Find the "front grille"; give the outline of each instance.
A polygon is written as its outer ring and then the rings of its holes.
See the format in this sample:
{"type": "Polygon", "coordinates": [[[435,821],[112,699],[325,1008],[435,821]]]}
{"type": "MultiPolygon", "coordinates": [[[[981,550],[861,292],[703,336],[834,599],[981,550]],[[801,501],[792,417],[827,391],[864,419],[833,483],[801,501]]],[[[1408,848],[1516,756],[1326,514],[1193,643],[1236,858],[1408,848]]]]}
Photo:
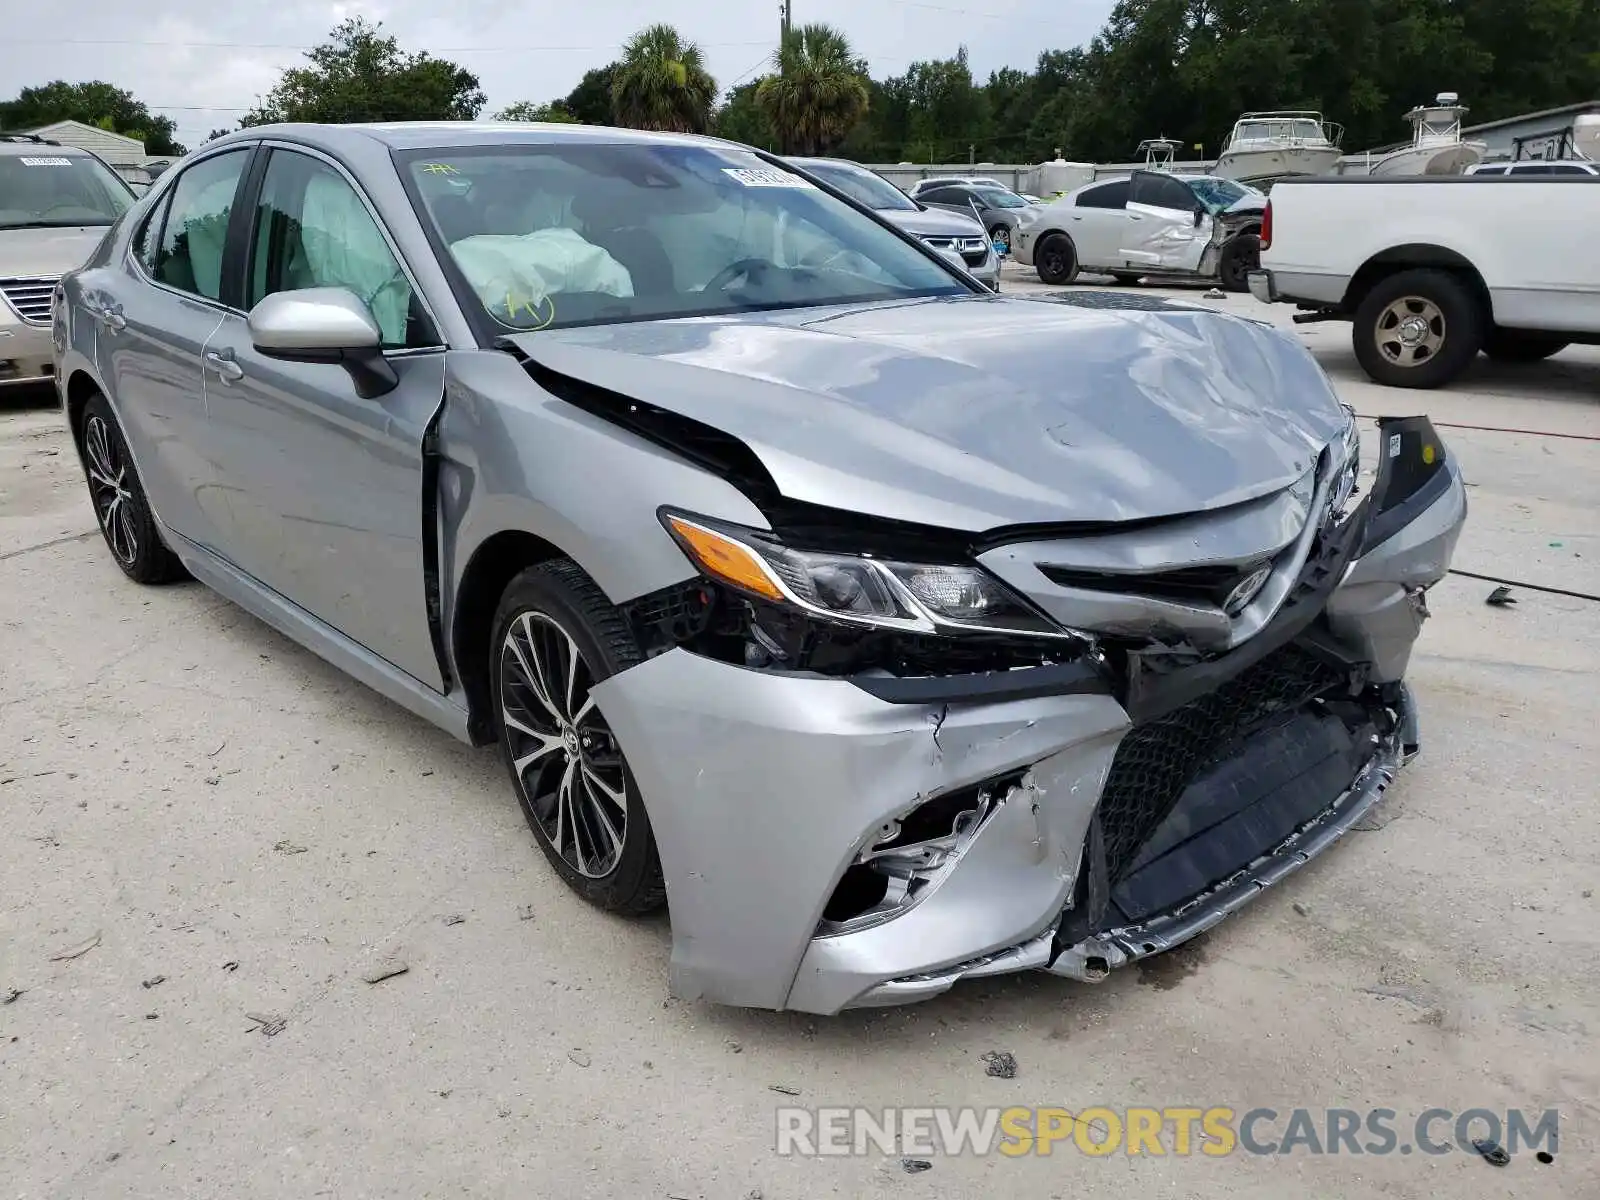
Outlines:
{"type": "Polygon", "coordinates": [[[1252,665],[1214,691],[1149,722],[1135,726],[1121,741],[1105,783],[1100,809],[1108,878],[1116,882],[1136,857],[1140,848],[1169,814],[1188,785],[1202,771],[1232,754],[1239,744],[1276,715],[1299,708],[1310,700],[1348,683],[1346,674],[1292,642],[1252,665]]]}
{"type": "Polygon", "coordinates": [[[57,279],[53,277],[0,278],[0,293],[25,323],[47,327],[51,322],[52,298],[57,279]]]}
{"type": "Polygon", "coordinates": [[[1129,593],[1189,604],[1207,604],[1222,607],[1235,588],[1261,567],[1269,565],[1271,560],[1263,559],[1243,565],[1229,564],[1181,568],[1142,574],[1099,572],[1041,563],[1038,569],[1048,579],[1063,586],[1087,590],[1129,593]]]}
{"type": "Polygon", "coordinates": [[[957,251],[969,266],[977,266],[982,264],[988,256],[989,244],[985,238],[980,237],[934,236],[924,236],[923,241],[933,249],[943,251],[957,251]]]}

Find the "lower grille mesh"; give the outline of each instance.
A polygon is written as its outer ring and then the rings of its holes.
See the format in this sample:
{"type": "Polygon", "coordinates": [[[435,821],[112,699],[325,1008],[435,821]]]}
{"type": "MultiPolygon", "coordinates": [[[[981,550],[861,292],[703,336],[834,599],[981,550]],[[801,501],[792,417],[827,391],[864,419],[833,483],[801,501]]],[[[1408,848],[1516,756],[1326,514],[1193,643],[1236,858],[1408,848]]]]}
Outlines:
{"type": "Polygon", "coordinates": [[[1114,882],[1133,861],[1142,845],[1169,814],[1188,785],[1200,771],[1224,757],[1235,743],[1278,713],[1292,710],[1346,682],[1344,673],[1292,643],[1272,653],[1214,691],[1145,724],[1135,726],[1121,741],[1107,778],[1099,811],[1105,846],[1108,877],[1114,882]]]}

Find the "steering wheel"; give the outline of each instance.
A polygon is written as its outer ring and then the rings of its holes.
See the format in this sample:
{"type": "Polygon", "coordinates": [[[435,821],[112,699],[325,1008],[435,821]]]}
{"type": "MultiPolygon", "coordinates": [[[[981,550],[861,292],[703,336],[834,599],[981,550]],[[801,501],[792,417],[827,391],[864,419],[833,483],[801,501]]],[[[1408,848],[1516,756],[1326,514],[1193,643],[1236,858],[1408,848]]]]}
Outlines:
{"type": "Polygon", "coordinates": [[[751,257],[746,257],[729,264],[718,272],[705,286],[705,291],[727,291],[731,283],[742,275],[753,281],[756,276],[764,274],[774,266],[769,260],[751,257]]]}

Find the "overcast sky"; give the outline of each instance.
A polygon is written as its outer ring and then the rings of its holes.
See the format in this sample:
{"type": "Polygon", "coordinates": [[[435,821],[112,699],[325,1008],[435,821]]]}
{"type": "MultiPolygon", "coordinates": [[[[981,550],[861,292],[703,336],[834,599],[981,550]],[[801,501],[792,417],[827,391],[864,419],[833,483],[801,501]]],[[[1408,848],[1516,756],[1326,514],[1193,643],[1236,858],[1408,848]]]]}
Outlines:
{"type": "MultiPolygon", "coordinates": [[[[18,2],[7,7],[0,42],[0,86],[8,99],[21,88],[54,80],[109,80],[178,122],[178,139],[193,148],[215,127],[229,126],[341,19],[358,14],[381,20],[406,50],[426,49],[476,72],[487,96],[486,115],[517,100],[545,101],[567,93],[587,68],[609,61],[629,35],[648,22],[667,21],[701,46],[713,74],[724,89],[763,70],[775,46],[778,0],[576,0],[322,0],[82,0],[54,6],[18,2]]],[[[1041,48],[1066,48],[1086,42],[1104,22],[1113,0],[793,0],[795,23],[819,20],[841,27],[878,78],[903,72],[910,61],[949,56],[964,42],[979,82],[1001,65],[1031,68],[1041,48]]]]}

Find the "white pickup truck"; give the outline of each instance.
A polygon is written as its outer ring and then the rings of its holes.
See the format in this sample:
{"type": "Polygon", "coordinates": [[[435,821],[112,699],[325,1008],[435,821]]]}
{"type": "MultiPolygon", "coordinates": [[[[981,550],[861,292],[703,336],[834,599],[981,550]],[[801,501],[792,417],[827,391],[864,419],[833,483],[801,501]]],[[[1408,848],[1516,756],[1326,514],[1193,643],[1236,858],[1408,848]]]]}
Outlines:
{"type": "Polygon", "coordinates": [[[1369,178],[1334,176],[1283,180],[1273,187],[1261,234],[1261,268],[1249,276],[1250,291],[1260,300],[1298,304],[1297,322],[1330,319],[1352,320],[1354,353],[1369,376],[1385,386],[1435,388],[1459,374],[1480,350],[1496,358],[1529,362],[1548,357],[1572,343],[1600,343],[1600,175],[1511,176],[1369,178]]]}

